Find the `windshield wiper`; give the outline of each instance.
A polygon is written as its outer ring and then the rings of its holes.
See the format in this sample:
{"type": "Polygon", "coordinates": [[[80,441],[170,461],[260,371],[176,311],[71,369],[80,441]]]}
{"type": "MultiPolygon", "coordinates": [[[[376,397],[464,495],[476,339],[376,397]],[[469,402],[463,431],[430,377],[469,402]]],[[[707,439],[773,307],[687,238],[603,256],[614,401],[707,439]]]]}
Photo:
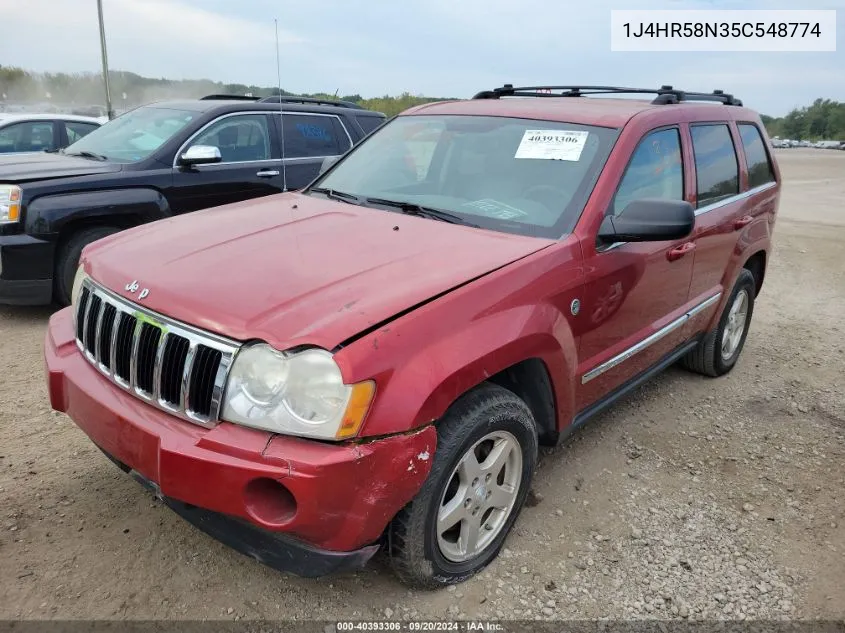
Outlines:
{"type": "Polygon", "coordinates": [[[82,151],[80,152],[61,152],[66,155],[71,156],[77,156],[96,160],[101,161],[105,161],[109,159],[104,155],[95,153],[88,151],[82,151]]]}
{"type": "Polygon", "coordinates": [[[479,225],[471,223],[459,216],[445,211],[420,205],[416,203],[404,201],[397,201],[379,198],[365,198],[367,203],[393,207],[406,214],[431,219],[477,228],[479,228],[479,225]]]}
{"type": "Polygon", "coordinates": [[[328,188],[316,187],[309,190],[311,192],[322,194],[329,198],[351,204],[360,204],[360,198],[352,194],[328,188]]]}

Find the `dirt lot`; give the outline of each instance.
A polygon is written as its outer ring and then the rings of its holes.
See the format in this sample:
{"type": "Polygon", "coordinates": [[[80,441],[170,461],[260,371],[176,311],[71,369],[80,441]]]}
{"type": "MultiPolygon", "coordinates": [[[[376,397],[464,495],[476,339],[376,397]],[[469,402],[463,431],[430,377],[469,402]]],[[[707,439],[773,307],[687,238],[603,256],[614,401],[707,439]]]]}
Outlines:
{"type": "Polygon", "coordinates": [[[643,617],[738,618],[801,617],[845,618],[845,257],[845,152],[793,149],[778,153],[786,181],[774,255],[743,356],[734,372],[721,380],[703,379],[673,368],[581,431],[569,443],[542,456],[532,507],[526,508],[500,559],[480,576],[462,585],[431,593],[410,592],[395,581],[381,561],[357,574],[311,581],[279,574],[223,547],[180,520],[108,461],[66,417],[50,412],[43,380],[41,346],[48,310],[0,308],[0,614],[0,618],[222,618],[475,617],[542,618],[643,617]]]}

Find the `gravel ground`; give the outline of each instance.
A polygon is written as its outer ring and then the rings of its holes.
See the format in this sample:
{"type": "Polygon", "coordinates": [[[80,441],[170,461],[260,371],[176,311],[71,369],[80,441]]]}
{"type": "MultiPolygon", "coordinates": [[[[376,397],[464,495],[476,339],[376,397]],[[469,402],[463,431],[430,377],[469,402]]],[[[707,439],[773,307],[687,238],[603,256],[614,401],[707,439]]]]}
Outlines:
{"type": "Polygon", "coordinates": [[[500,558],[479,576],[459,586],[432,592],[409,591],[396,581],[381,560],[355,574],[312,581],[279,574],[229,550],[184,523],[111,464],[66,417],[50,412],[42,372],[42,336],[49,310],[0,308],[0,618],[176,618],[243,619],[444,618],[449,617],[539,619],[614,618],[764,619],[797,618],[845,619],[845,389],[841,380],[845,369],[845,277],[842,254],[845,243],[845,152],[792,149],[778,154],[786,182],[776,234],[776,250],[742,358],[732,374],[714,381],[671,369],[574,435],[566,444],[543,454],[532,496],[500,558]]]}

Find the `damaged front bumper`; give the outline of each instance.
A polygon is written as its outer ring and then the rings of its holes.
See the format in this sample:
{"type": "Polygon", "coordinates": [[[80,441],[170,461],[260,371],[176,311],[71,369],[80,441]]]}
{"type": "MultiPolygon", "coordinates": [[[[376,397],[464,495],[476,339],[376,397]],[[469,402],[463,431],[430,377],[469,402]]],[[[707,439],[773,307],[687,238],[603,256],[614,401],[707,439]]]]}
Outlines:
{"type": "Polygon", "coordinates": [[[70,309],[65,309],[52,316],[44,342],[47,376],[52,408],[67,413],[103,452],[153,490],[166,504],[196,526],[234,548],[270,566],[302,575],[315,576],[362,565],[379,549],[377,544],[390,519],[415,496],[429,473],[436,444],[436,432],[432,425],[407,434],[339,444],[282,436],[223,422],[211,429],[197,426],[154,408],[111,384],[81,356],[75,342],[70,309]]]}

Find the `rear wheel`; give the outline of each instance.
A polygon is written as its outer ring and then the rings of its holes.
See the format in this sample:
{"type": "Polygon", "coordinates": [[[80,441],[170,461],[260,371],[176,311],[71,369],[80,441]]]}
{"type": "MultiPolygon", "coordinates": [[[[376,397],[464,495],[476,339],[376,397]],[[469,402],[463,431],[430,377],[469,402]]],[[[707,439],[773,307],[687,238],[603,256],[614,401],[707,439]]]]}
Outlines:
{"type": "Polygon", "coordinates": [[[744,346],[751,321],[754,304],[756,285],[754,277],[749,270],[743,268],[736,282],[718,323],[715,329],[707,333],[701,343],[685,357],[682,362],[685,367],[695,372],[714,377],[726,374],[734,367],[744,346]]]}
{"type": "Polygon", "coordinates": [[[474,575],[495,558],[523,506],[537,461],[538,443],[536,427],[530,410],[515,394],[499,386],[485,384],[465,395],[452,406],[438,426],[438,444],[430,474],[416,498],[397,515],[390,527],[391,561],[398,575],[409,584],[431,587],[460,582],[474,575]]]}
{"type": "Polygon", "coordinates": [[[54,301],[60,305],[65,306],[70,304],[73,283],[82,250],[89,244],[120,231],[113,227],[93,227],[79,230],[63,243],[58,253],[54,277],[54,301]]]}

